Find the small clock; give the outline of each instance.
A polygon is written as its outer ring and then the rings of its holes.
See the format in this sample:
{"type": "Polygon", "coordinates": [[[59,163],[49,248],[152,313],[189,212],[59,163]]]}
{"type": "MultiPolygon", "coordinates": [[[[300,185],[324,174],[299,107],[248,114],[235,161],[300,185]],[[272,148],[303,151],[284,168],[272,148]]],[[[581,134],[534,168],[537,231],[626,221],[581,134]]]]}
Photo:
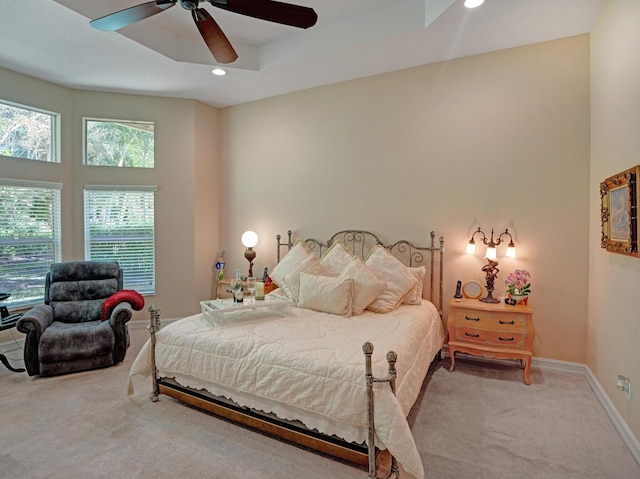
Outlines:
{"type": "Polygon", "coordinates": [[[472,299],[478,299],[482,294],[482,287],[478,281],[471,280],[464,283],[462,287],[462,292],[464,297],[472,299]]]}

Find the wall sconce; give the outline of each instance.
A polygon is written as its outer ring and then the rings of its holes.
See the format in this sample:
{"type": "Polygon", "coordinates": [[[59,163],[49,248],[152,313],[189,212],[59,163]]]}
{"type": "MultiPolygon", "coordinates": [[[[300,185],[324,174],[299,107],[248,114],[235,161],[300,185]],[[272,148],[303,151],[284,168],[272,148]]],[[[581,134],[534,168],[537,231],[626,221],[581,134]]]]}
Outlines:
{"type": "Polygon", "coordinates": [[[507,236],[509,237],[509,242],[506,253],[507,257],[516,258],[516,251],[512,236],[507,229],[498,236],[497,240],[494,240],[494,233],[492,228],[491,232],[491,236],[489,240],[479,226],[478,230],[474,232],[466,248],[466,253],[475,254],[475,248],[476,244],[474,239],[476,235],[481,235],[481,240],[483,244],[487,246],[486,252],[484,257],[489,262],[481,270],[485,272],[487,296],[479,300],[489,303],[500,303],[499,299],[493,298],[492,294],[495,288],[494,283],[499,271],[498,267],[496,247],[505,241],[507,236]]]}
{"type": "Polygon", "coordinates": [[[258,244],[258,234],[251,230],[246,230],[242,235],[241,240],[246,249],[244,253],[245,258],[249,261],[249,268],[248,277],[253,277],[253,261],[256,256],[256,252],[252,249],[258,244]]]}

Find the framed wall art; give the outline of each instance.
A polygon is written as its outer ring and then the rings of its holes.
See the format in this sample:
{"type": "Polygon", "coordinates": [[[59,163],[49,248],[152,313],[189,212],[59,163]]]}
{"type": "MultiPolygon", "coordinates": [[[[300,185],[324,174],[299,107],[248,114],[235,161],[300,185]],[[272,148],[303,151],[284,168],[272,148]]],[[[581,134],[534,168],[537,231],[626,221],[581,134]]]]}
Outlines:
{"type": "Polygon", "coordinates": [[[634,256],[638,257],[638,220],[637,216],[638,200],[638,187],[637,182],[640,175],[640,164],[609,178],[600,183],[602,233],[601,238],[601,247],[611,252],[634,256]]]}

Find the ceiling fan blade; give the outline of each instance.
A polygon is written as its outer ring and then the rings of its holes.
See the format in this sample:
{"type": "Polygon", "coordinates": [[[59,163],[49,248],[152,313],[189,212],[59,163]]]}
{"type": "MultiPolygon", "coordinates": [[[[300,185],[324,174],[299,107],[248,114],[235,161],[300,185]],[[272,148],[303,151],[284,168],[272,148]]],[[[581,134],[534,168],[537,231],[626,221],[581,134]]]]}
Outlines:
{"type": "Polygon", "coordinates": [[[201,35],[216,60],[220,63],[230,63],[236,60],[238,56],[226,36],[217,23],[209,14],[206,10],[199,8],[192,10],[192,16],[201,35]]]}
{"type": "Polygon", "coordinates": [[[308,28],[314,25],[317,21],[317,13],[311,8],[270,0],[206,0],[214,6],[222,9],[252,17],[273,22],[301,28],[308,28]]]}
{"type": "Polygon", "coordinates": [[[178,0],[158,0],[148,2],[106,15],[97,19],[90,21],[90,25],[96,29],[108,31],[114,31],[122,28],[149,17],[161,12],[175,5],[178,0]]]}

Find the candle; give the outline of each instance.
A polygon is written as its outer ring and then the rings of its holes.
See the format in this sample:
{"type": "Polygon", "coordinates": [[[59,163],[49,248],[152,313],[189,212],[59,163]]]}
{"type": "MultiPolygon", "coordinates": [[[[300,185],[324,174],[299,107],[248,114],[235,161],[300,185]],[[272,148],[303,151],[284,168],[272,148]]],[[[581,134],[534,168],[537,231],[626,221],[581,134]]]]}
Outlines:
{"type": "Polygon", "coordinates": [[[264,300],[264,282],[260,281],[256,281],[255,299],[260,300],[264,300]]]}

